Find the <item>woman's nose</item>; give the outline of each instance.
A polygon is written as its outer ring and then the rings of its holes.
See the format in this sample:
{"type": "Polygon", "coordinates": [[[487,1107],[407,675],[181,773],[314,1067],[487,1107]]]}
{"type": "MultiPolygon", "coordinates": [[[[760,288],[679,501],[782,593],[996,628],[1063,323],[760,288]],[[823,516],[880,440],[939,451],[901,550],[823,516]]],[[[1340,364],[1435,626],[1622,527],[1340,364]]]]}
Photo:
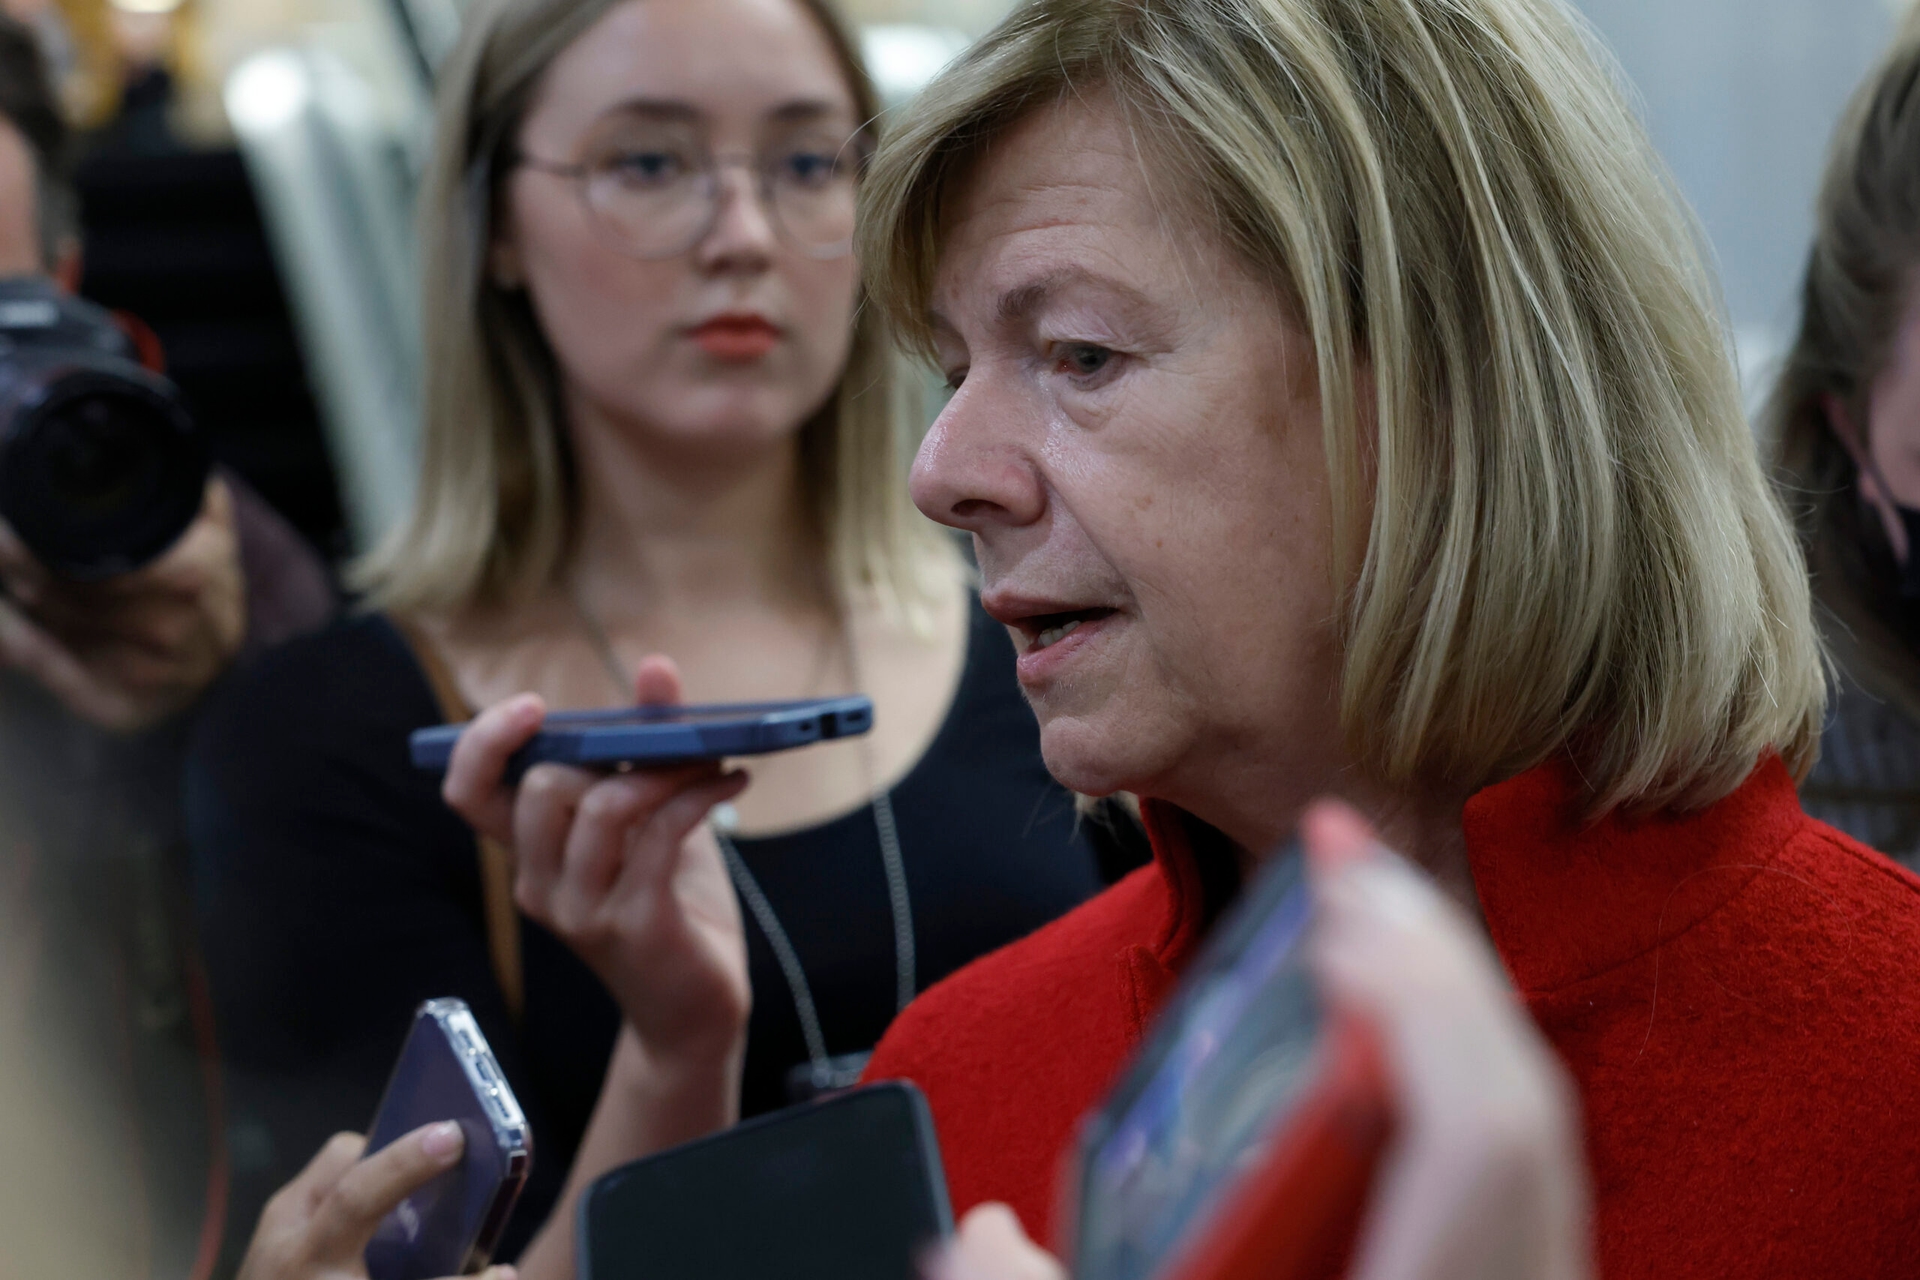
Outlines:
{"type": "Polygon", "coordinates": [[[716,207],[712,226],[694,248],[694,256],[703,269],[714,272],[766,270],[776,251],[777,234],[771,212],[758,189],[751,167],[728,163],[717,173],[716,207]]]}
{"type": "Polygon", "coordinates": [[[1046,487],[1025,444],[1018,404],[992,402],[985,380],[973,375],[952,398],[930,428],[916,456],[910,479],[911,495],[917,507],[931,520],[975,534],[985,534],[995,527],[1020,527],[1038,522],[1046,510],[1046,487]]]}

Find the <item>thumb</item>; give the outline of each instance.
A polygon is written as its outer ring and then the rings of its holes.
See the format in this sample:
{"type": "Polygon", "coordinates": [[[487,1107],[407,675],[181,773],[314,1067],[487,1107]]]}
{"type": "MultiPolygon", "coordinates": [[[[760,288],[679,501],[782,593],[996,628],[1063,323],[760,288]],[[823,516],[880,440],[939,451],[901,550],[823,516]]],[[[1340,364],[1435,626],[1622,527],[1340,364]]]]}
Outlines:
{"type": "Polygon", "coordinates": [[[464,1148],[464,1134],[459,1122],[445,1121],[423,1126],[355,1163],[328,1192],[319,1206],[312,1224],[313,1256],[322,1259],[358,1259],[384,1218],[410,1194],[460,1161],[464,1148]]]}
{"type": "Polygon", "coordinates": [[[635,677],[636,701],[639,705],[677,705],[683,701],[682,679],[677,666],[671,658],[661,654],[653,654],[642,660],[635,677]]]}
{"type": "Polygon", "coordinates": [[[1350,867],[1374,857],[1379,850],[1377,837],[1372,827],[1358,811],[1338,800],[1324,799],[1313,803],[1302,816],[1300,832],[1310,871],[1317,881],[1324,882],[1335,878],[1350,867]]]}

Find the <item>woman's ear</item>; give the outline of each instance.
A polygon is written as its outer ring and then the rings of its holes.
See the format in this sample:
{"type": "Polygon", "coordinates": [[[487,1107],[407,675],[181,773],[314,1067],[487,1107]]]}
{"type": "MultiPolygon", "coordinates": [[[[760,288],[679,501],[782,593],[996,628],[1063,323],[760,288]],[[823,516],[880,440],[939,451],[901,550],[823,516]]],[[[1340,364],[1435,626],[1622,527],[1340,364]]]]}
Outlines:
{"type": "Polygon", "coordinates": [[[1832,392],[1823,392],[1819,398],[1822,414],[1830,431],[1848,453],[1856,468],[1863,478],[1871,478],[1874,471],[1863,440],[1859,433],[1852,414],[1845,402],[1832,392]]]}
{"type": "Polygon", "coordinates": [[[1878,515],[1897,562],[1904,565],[1910,552],[1906,529],[1891,495],[1882,481],[1853,415],[1844,401],[1830,391],[1819,396],[1821,411],[1830,431],[1848,453],[1855,466],[1856,486],[1861,497],[1878,515]]]}

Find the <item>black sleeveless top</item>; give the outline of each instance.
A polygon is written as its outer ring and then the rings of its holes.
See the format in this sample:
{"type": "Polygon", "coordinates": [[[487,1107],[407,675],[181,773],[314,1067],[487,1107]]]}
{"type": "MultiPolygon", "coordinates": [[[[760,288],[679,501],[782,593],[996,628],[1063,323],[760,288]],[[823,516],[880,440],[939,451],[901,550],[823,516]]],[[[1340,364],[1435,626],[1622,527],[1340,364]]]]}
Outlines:
{"type": "MultiPolygon", "coordinates": [[[[516,1027],[491,969],[475,838],[438,797],[438,778],[409,767],[407,734],[441,718],[423,671],[389,619],[374,615],[354,618],[277,650],[225,689],[200,722],[185,783],[195,902],[227,1073],[234,1186],[229,1247],[243,1246],[264,1199],[300,1169],[332,1131],[366,1127],[415,1006],[427,997],[460,996],[472,1006],[534,1127],[535,1169],[500,1256],[511,1260],[551,1210],[596,1100],[620,1015],[587,967],[541,926],[521,920],[526,1009],[516,1027]]],[[[1035,722],[1017,687],[1008,637],[975,605],[960,689],[929,750],[891,793],[911,903],[921,988],[1063,913],[1101,888],[1096,829],[1077,822],[1072,798],[1045,773],[1035,722]]],[[[830,1054],[870,1049],[896,1013],[894,921],[874,813],[866,806],[822,825],[737,845],[803,964],[830,1054]]],[[[742,1104],[747,1115],[784,1105],[788,1072],[808,1057],[793,999],[766,937],[746,916],[753,999],[742,1104]]]]}

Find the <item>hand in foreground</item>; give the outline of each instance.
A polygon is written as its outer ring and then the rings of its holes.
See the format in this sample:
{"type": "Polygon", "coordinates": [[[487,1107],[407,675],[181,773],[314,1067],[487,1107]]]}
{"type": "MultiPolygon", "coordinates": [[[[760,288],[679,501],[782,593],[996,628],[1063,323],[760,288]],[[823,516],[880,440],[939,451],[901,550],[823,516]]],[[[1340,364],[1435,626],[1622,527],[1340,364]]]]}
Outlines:
{"type": "Polygon", "coordinates": [[[139,571],[99,582],[77,583],[55,577],[37,563],[11,530],[0,524],[0,580],[7,598],[0,598],[0,662],[29,674],[76,716],[110,732],[130,733],[145,729],[192,704],[232,662],[246,636],[246,591],[229,489],[218,479],[210,480],[201,514],[169,551],[139,571]]]}
{"type": "Polygon", "coordinates": [[[1309,810],[1301,827],[1323,916],[1314,946],[1316,967],[1331,996],[1371,1018],[1382,1033],[1399,1111],[1399,1134],[1380,1174],[1352,1274],[1353,1280],[1578,1280],[1591,1276],[1590,1208],[1574,1087],[1518,1000],[1482,931],[1414,867],[1382,849],[1364,820],[1345,806],[1322,802],[1309,810]]]}
{"type": "MultiPolygon", "coordinates": [[[[380,1223],[407,1195],[459,1161],[464,1138],[458,1123],[444,1122],[423,1126],[362,1161],[365,1138],[344,1132],[330,1140],[299,1175],[267,1203],[238,1273],[238,1280],[365,1280],[364,1251],[380,1223]]],[[[485,1273],[485,1280],[514,1280],[513,1268],[496,1266],[485,1273]]]]}
{"type": "MultiPolygon", "coordinates": [[[[1384,1038],[1399,1111],[1399,1132],[1376,1181],[1350,1280],[1582,1280],[1591,1275],[1588,1199],[1574,1094],[1562,1070],[1511,991],[1504,973],[1480,931],[1417,870],[1380,847],[1364,820],[1341,804],[1321,803],[1309,811],[1301,827],[1322,912],[1314,943],[1314,965],[1331,996],[1371,1018],[1384,1038]]],[[[1060,1265],[1026,1238],[1015,1216],[1003,1206],[986,1204],[966,1216],[953,1242],[930,1268],[931,1280],[1065,1280],[1060,1265]]]]}
{"type": "Polygon", "coordinates": [[[927,1266],[927,1280],[1068,1280],[1065,1270],[1054,1257],[1033,1243],[1026,1235],[1016,1215],[1006,1205],[991,1203],[978,1206],[963,1217],[950,1244],[927,1266]]]}
{"type": "MultiPolygon", "coordinates": [[[[567,942],[609,988],[651,1062],[703,1071],[738,1058],[750,1002],[744,938],[738,905],[722,856],[703,819],[714,806],[739,794],[748,781],[744,772],[725,773],[716,763],[607,775],[554,765],[536,766],[515,789],[504,780],[508,759],[536,733],[546,709],[539,698],[527,694],[490,708],[462,735],[455,747],[444,787],[446,801],[480,832],[511,847],[517,857],[515,897],[522,910],[567,942]]],[[[670,660],[655,656],[643,663],[636,679],[640,703],[679,703],[680,677],[670,660]]]]}

